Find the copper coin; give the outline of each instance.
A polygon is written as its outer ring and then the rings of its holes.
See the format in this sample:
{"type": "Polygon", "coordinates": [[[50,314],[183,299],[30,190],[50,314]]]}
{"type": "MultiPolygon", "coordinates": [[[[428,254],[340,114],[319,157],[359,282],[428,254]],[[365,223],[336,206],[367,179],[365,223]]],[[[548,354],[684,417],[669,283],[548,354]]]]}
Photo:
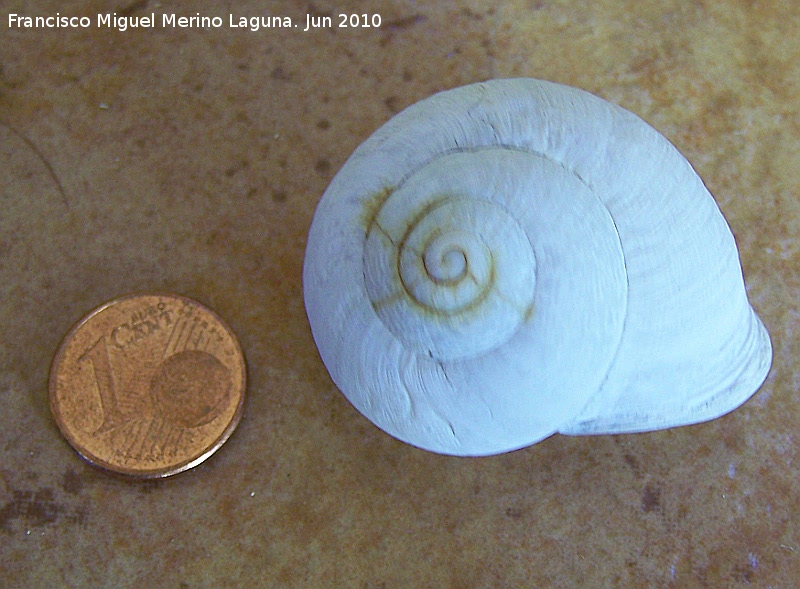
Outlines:
{"type": "Polygon", "coordinates": [[[92,311],[68,333],[52,362],[49,387],[51,411],[64,436],[80,455],[96,466],[127,475],[145,478],[165,477],[192,468],[209,457],[229,438],[241,418],[246,384],[245,362],[238,340],[229,327],[211,310],[188,298],[170,294],[136,294],[113,300],[92,311]]]}

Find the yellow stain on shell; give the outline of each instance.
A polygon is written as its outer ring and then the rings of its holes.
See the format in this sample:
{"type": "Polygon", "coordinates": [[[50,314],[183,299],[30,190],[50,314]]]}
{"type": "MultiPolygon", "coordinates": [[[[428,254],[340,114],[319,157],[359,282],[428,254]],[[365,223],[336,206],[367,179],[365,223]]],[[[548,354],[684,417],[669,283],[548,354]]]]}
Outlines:
{"type": "Polygon", "coordinates": [[[388,186],[374,193],[365,200],[362,204],[360,219],[360,223],[366,234],[368,234],[372,226],[375,222],[380,211],[395,189],[394,187],[388,186]]]}

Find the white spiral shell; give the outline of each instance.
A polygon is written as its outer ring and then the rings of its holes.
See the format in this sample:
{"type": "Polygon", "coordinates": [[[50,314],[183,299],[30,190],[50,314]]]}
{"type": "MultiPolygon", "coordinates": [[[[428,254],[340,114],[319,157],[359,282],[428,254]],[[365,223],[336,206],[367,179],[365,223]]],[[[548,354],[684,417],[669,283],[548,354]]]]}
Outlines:
{"type": "Polygon", "coordinates": [[[476,84],[437,94],[401,112],[363,143],[334,178],[318,206],[308,239],[304,271],[304,297],[314,339],[334,382],[360,412],[389,434],[426,450],[455,455],[487,455],[521,448],[555,433],[579,434],[645,431],[708,420],[736,408],[761,385],[770,367],[771,349],[768,334],[748,303],[734,239],[714,201],[690,165],[667,140],[630,112],[577,89],[528,78],[476,84]]]}

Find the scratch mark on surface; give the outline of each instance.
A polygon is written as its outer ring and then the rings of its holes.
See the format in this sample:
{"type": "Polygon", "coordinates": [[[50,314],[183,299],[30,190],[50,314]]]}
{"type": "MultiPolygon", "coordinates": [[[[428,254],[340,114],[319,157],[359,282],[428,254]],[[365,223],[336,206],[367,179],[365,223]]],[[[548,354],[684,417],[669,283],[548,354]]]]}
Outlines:
{"type": "Polygon", "coordinates": [[[35,143],[8,123],[0,119],[0,123],[8,129],[24,143],[36,156],[43,164],[46,168],[49,174],[54,181],[61,196],[65,208],[70,209],[69,200],[61,182],[53,167],[45,156],[38,148],[35,143]]]}

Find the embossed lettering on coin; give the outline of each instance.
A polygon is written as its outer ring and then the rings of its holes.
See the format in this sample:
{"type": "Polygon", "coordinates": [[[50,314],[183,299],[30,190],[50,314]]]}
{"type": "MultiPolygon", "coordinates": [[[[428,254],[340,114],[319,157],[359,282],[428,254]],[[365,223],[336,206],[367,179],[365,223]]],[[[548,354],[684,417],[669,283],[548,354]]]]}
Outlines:
{"type": "Polygon", "coordinates": [[[245,387],[245,367],[242,352],[234,334],[215,314],[195,301],[174,295],[142,294],[117,299],[95,310],[74,327],[65,339],[53,362],[50,377],[50,404],[55,419],[70,444],[89,462],[109,470],[140,477],[163,477],[191,468],[208,457],[227,440],[241,417],[245,387]]]}

